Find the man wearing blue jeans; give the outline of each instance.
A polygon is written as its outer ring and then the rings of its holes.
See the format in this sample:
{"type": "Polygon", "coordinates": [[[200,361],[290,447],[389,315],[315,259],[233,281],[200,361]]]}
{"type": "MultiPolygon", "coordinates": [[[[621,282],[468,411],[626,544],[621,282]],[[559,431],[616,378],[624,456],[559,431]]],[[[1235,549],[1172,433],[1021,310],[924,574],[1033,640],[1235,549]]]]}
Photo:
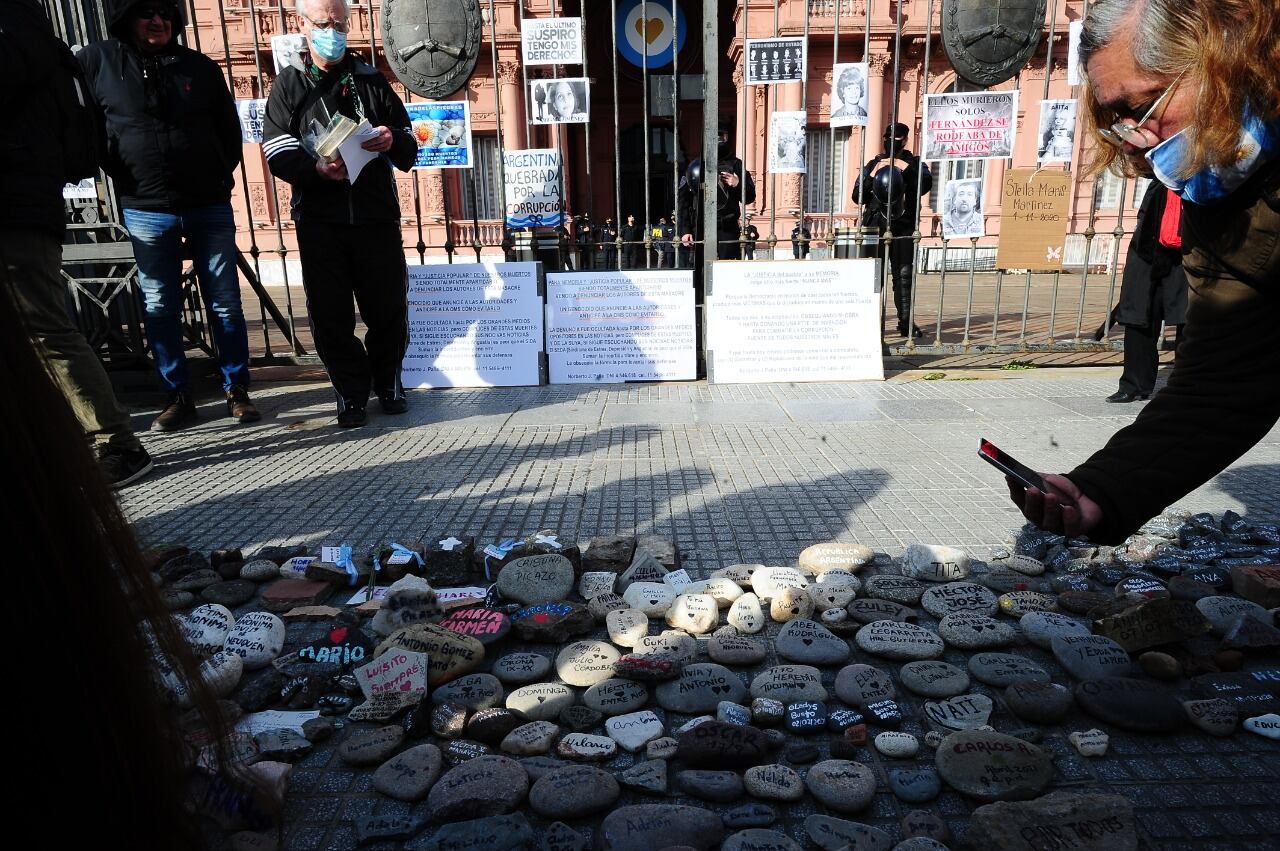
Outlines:
{"type": "Polygon", "coordinates": [[[175,28],[182,25],[182,13],[173,0],[118,0],[112,7],[109,28],[113,38],[87,46],[79,55],[91,93],[105,121],[107,141],[105,168],[115,181],[126,227],[130,233],[144,297],[147,334],[162,382],[169,393],[168,403],[152,423],[153,431],[175,431],[196,421],[196,408],[189,388],[182,328],[182,269],[185,255],[189,254],[198,278],[218,356],[229,415],[243,424],[261,419],[248,394],[249,376],[247,331],[241,305],[236,259],[235,228],[230,202],[234,171],[242,156],[240,124],[233,100],[219,67],[210,59],[173,41],[175,28]]]}

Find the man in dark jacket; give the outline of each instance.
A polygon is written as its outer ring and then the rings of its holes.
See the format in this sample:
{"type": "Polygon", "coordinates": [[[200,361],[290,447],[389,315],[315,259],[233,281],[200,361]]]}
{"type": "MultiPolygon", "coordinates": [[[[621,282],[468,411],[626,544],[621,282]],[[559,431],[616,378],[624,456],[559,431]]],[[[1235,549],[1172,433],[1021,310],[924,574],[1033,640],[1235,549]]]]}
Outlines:
{"type": "Polygon", "coordinates": [[[1179,197],[1158,183],[1152,183],[1143,199],[1135,230],[1128,249],[1119,302],[1116,313],[1118,322],[1124,326],[1124,360],[1118,390],[1105,400],[1112,403],[1125,403],[1148,399],[1153,391],[1158,368],[1160,334],[1163,324],[1177,327],[1179,340],[1187,306],[1187,282],[1182,267],[1180,228],[1181,202],[1179,197]]]}
{"type": "Polygon", "coordinates": [[[130,428],[128,413],[118,403],[102,363],[68,316],[66,288],[60,272],[65,219],[62,188],[69,179],[84,176],[67,174],[62,140],[67,130],[53,93],[60,74],[65,83],[76,70],[74,57],[54,35],[39,0],[8,0],[0,4],[0,74],[7,83],[0,92],[0,179],[4,202],[0,207],[0,280],[11,292],[28,332],[93,444],[104,474],[114,488],[136,481],[153,469],[153,461],[130,428]]]}
{"type": "Polygon", "coordinates": [[[293,186],[292,203],[311,322],[317,349],[336,391],[339,426],[363,426],[371,388],[377,395],[384,413],[397,414],[408,410],[401,379],[401,366],[408,343],[407,272],[400,228],[400,211],[392,169],[411,170],[418,150],[404,105],[380,73],[345,50],[350,11],[342,0],[307,0],[297,8],[310,51],[284,70],[274,82],[267,104],[263,146],[271,173],[293,186]],[[382,155],[368,162],[352,182],[343,159],[329,161],[316,155],[311,137],[313,122],[324,128],[339,113],[354,121],[367,120],[374,132],[360,147],[382,155]],[[355,335],[353,296],[368,330],[363,345],[355,335]]]}
{"type": "Polygon", "coordinates": [[[603,261],[603,268],[607,270],[615,270],[619,268],[617,242],[619,235],[619,231],[613,220],[612,216],[606,216],[605,222],[597,228],[596,239],[596,247],[603,261]]]}
{"type": "MultiPolygon", "coordinates": [[[[740,218],[743,206],[753,204],[755,200],[755,187],[750,172],[746,171],[742,160],[735,156],[731,142],[732,120],[722,119],[718,124],[717,149],[718,160],[714,173],[710,172],[699,159],[690,165],[679,187],[680,221],[682,228],[681,242],[684,247],[693,249],[695,237],[702,235],[702,181],[715,180],[717,189],[716,254],[717,259],[740,259],[740,218]]],[[[697,299],[701,301],[702,284],[700,276],[695,276],[697,299]]],[[[700,256],[695,256],[694,263],[701,268],[700,256]]]]}
{"type": "Polygon", "coordinates": [[[919,199],[932,189],[932,177],[928,166],[905,147],[910,129],[903,123],[887,126],[883,138],[883,151],[866,164],[853,188],[852,199],[864,207],[863,224],[879,230],[882,256],[890,267],[895,308],[898,318],[897,329],[900,336],[920,337],[924,333],[913,324],[909,330],[915,246],[912,237],[916,225],[919,199]],[[886,232],[892,236],[891,242],[884,239],[886,232]]]}
{"type": "Polygon", "coordinates": [[[115,180],[125,224],[132,241],[145,303],[145,325],[162,383],[169,393],[168,402],[151,426],[154,431],[173,431],[195,422],[197,412],[189,387],[182,327],[182,269],[185,251],[191,255],[217,348],[228,414],[241,423],[257,421],[261,416],[249,398],[248,337],[242,309],[236,262],[235,224],[230,203],[234,171],[242,156],[241,130],[234,102],[219,67],[210,59],[175,42],[174,29],[182,25],[182,12],[172,0],[123,0],[114,4],[108,25],[113,38],[88,46],[78,54],[92,95],[105,121],[107,144],[106,170],[115,180]]]}
{"type": "Polygon", "coordinates": [[[623,253],[624,263],[623,268],[628,269],[641,268],[640,258],[643,246],[644,236],[644,229],[636,223],[635,215],[628,215],[626,222],[621,229],[621,237],[623,241],[623,253]]]}

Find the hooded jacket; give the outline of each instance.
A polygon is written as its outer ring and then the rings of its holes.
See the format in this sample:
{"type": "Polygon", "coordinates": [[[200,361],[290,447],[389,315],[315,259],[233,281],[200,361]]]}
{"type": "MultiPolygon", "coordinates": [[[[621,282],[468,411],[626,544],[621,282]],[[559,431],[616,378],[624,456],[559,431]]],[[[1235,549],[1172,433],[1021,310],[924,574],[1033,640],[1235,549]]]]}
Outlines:
{"type": "Polygon", "coordinates": [[[129,11],[138,0],[118,0],[113,5],[109,25],[113,38],[86,46],[79,54],[93,98],[105,121],[107,144],[103,167],[114,180],[121,205],[128,208],[172,210],[228,203],[234,183],[233,173],[242,158],[241,128],[235,105],[219,66],[211,59],[177,43],[176,36],[183,24],[181,8],[173,25],[175,37],[158,55],[145,56],[131,44],[129,11]]]}
{"type": "Polygon", "coordinates": [[[297,222],[320,222],[334,224],[399,224],[400,210],[392,166],[405,172],[412,168],[418,151],[405,106],[380,71],[349,53],[341,63],[315,77],[307,66],[309,59],[298,58],[281,72],[273,84],[266,107],[263,148],[271,174],[292,185],[292,218],[297,222]],[[387,126],[393,134],[393,147],[364,167],[354,184],[347,180],[332,181],[318,175],[315,159],[301,141],[310,131],[314,120],[324,127],[331,116],[340,112],[354,120],[367,119],[372,126],[387,126]]]}
{"type": "Polygon", "coordinates": [[[0,205],[0,229],[40,229],[61,238],[65,225],[64,203],[61,195],[64,173],[58,113],[53,101],[49,83],[58,59],[54,34],[39,0],[4,0],[0,5],[0,77],[6,82],[0,89],[0,111],[5,116],[0,122],[0,184],[3,188],[4,203],[0,205]]]}

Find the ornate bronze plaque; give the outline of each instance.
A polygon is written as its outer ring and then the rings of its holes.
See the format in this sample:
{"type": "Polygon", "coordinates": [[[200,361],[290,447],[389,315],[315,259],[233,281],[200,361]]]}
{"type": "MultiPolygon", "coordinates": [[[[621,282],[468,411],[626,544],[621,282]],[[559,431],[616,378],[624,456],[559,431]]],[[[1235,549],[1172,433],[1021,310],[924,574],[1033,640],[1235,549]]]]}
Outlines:
{"type": "Polygon", "coordinates": [[[481,44],[481,14],[478,0],[382,0],[382,31],[384,51],[392,69],[401,82],[418,95],[435,99],[446,97],[460,89],[474,70],[481,44]]]}
{"type": "Polygon", "coordinates": [[[942,32],[944,48],[951,63],[961,77],[980,86],[989,87],[1012,78],[1026,62],[1038,46],[1045,23],[1046,0],[942,0],[942,32]]]}

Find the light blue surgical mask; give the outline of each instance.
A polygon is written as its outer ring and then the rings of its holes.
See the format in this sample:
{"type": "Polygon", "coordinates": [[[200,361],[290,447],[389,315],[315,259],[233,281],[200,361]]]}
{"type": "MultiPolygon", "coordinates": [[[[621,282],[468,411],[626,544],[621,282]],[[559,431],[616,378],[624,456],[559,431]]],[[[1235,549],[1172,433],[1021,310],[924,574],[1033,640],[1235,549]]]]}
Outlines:
{"type": "Polygon", "coordinates": [[[1265,122],[1247,109],[1240,134],[1239,149],[1242,154],[1236,162],[1227,166],[1210,166],[1185,177],[1179,174],[1189,153],[1191,135],[1184,129],[1147,151],[1145,156],[1158,180],[1188,202],[1200,205],[1211,205],[1225,199],[1270,160],[1280,153],[1280,121],[1265,122]]]}
{"type": "Polygon", "coordinates": [[[336,62],[342,59],[346,53],[347,39],[346,34],[338,31],[335,27],[317,28],[313,27],[310,36],[311,48],[323,59],[328,62],[336,62]]]}

